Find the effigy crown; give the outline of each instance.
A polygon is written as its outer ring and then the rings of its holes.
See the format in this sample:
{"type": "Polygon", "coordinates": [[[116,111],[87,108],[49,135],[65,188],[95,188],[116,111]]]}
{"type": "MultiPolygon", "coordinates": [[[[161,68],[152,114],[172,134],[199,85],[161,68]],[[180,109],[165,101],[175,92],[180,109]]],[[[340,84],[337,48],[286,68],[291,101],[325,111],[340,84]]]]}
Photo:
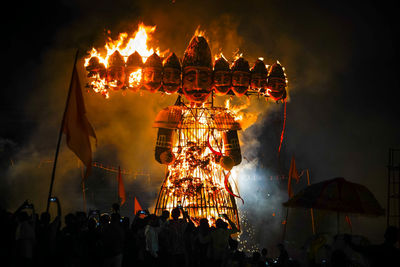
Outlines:
{"type": "Polygon", "coordinates": [[[204,37],[200,36],[194,36],[191,40],[188,46],[185,51],[183,59],[182,66],[184,68],[190,66],[203,67],[207,67],[211,69],[212,69],[212,62],[211,51],[207,41],[204,37]]]}

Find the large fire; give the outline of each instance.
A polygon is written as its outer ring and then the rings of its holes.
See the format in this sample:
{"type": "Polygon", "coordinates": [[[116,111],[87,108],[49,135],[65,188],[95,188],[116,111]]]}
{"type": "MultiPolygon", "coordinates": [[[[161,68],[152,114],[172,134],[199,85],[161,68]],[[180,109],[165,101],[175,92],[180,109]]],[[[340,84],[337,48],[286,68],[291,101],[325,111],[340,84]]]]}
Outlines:
{"type": "Polygon", "coordinates": [[[153,48],[148,46],[148,42],[151,41],[151,37],[157,27],[153,26],[147,26],[142,23],[138,25],[138,30],[134,33],[130,35],[127,33],[121,33],[116,41],[109,38],[104,50],[101,54],[97,49],[93,48],[89,53],[90,54],[85,60],[85,66],[89,73],[88,77],[90,80],[89,86],[96,92],[102,94],[105,98],[109,98],[109,91],[110,87],[116,90],[121,88],[124,89],[129,88],[136,91],[139,86],[142,79],[142,64],[154,53],[161,54],[159,48],[153,48]],[[134,64],[129,66],[129,58],[136,55],[136,62],[131,62],[134,64]]]}
{"type": "MultiPolygon", "coordinates": [[[[145,69],[147,63],[147,59],[153,56],[160,57],[160,60],[167,60],[166,55],[167,51],[161,52],[159,48],[155,48],[148,46],[156,29],[156,26],[147,26],[142,23],[138,25],[138,30],[132,34],[125,33],[121,33],[116,40],[109,38],[101,52],[94,48],[89,52],[89,56],[85,59],[85,66],[88,73],[89,82],[87,86],[92,89],[97,93],[101,93],[105,98],[109,97],[110,91],[113,91],[129,89],[135,92],[143,88],[143,84],[145,69]]],[[[276,101],[283,101],[286,97],[287,79],[283,68],[279,62],[269,65],[263,63],[264,58],[260,57],[258,59],[251,68],[243,57],[243,53],[237,53],[230,67],[228,61],[221,53],[216,55],[214,61],[225,61],[228,65],[227,69],[222,70],[214,68],[214,90],[216,95],[236,95],[237,97],[253,95],[262,96],[267,100],[272,99],[276,101]],[[247,82],[239,81],[243,75],[246,76],[247,82]],[[222,74],[225,80],[219,80],[222,74]],[[243,63],[248,65],[243,70],[243,63]],[[235,90],[241,87],[240,91],[235,90]],[[234,74],[237,70],[239,74],[234,74]]],[[[149,71],[155,76],[149,77],[151,85],[160,84],[154,90],[146,88],[152,92],[158,91],[170,94],[178,92],[182,76],[180,74],[181,70],[179,65],[176,71],[174,84],[176,88],[171,88],[171,82],[168,77],[171,72],[171,67],[165,68],[165,62],[160,63],[160,67],[149,71]]],[[[194,36],[205,36],[205,32],[197,28],[194,36]]],[[[155,62],[149,62],[150,65],[155,62]]]]}

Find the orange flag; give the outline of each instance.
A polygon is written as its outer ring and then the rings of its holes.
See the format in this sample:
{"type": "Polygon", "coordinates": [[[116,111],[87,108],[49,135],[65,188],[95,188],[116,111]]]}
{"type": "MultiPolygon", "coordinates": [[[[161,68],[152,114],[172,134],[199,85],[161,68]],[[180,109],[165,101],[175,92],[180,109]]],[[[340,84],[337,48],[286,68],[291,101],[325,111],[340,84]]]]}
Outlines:
{"type": "Polygon", "coordinates": [[[63,131],[66,135],[67,145],[83,163],[86,167],[85,179],[90,173],[92,161],[92,155],[91,144],[88,136],[96,137],[95,133],[86,116],[85,106],[78,75],[75,64],[74,65],[68,102],[66,106],[64,121],[63,126],[63,131]]]}
{"type": "Polygon", "coordinates": [[[121,206],[125,203],[126,199],[126,195],[124,185],[122,179],[121,170],[119,166],[117,179],[118,181],[118,192],[119,196],[121,199],[121,206]]]}
{"type": "Polygon", "coordinates": [[[134,199],[134,214],[136,215],[138,211],[142,210],[142,208],[138,201],[136,197],[134,199]]]}
{"type": "Polygon", "coordinates": [[[290,199],[293,195],[291,183],[292,178],[296,180],[298,182],[300,178],[300,177],[296,168],[296,165],[294,156],[292,156],[289,173],[288,178],[288,195],[290,199]]]}

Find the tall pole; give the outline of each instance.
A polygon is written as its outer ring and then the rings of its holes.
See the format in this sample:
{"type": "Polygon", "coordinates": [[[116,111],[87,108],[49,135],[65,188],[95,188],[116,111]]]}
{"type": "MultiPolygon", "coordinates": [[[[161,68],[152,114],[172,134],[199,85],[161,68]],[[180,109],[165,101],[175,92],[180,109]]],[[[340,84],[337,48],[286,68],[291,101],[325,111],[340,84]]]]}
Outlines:
{"type": "Polygon", "coordinates": [[[389,148],[388,159],[388,167],[387,165],[388,170],[388,174],[387,189],[387,204],[386,215],[387,222],[386,226],[388,227],[390,223],[390,197],[391,191],[390,193],[391,183],[391,148],[389,148]]]}
{"type": "MultiPolygon", "coordinates": [[[[310,208],[311,219],[312,223],[312,229],[314,236],[315,234],[315,226],[314,217],[313,208],[310,208]]],[[[310,183],[309,169],[307,169],[307,183],[309,187],[310,183]]]]}
{"type": "Polygon", "coordinates": [[[82,165],[78,159],[78,164],[80,168],[81,172],[81,182],[82,192],[83,204],[83,208],[84,212],[87,212],[87,206],[86,195],[85,180],[85,176],[83,163],[82,165]]]}
{"type": "Polygon", "coordinates": [[[284,242],[286,235],[287,224],[288,222],[289,209],[287,206],[286,211],[286,213],[284,226],[282,238],[282,243],[284,242]]]}
{"type": "Polygon", "coordinates": [[[52,192],[54,183],[56,168],[59,151],[60,146],[63,132],[63,127],[64,125],[66,112],[68,105],[71,93],[72,84],[72,80],[74,73],[74,68],[76,64],[78,58],[79,50],[76,53],[74,63],[72,70],[71,79],[69,88],[65,107],[63,115],[60,129],[58,139],[55,155],[54,159],[52,172],[50,185],[49,188],[49,192],[47,200],[47,205],[46,212],[49,212],[50,203],[50,199],[52,195],[52,192]]]}

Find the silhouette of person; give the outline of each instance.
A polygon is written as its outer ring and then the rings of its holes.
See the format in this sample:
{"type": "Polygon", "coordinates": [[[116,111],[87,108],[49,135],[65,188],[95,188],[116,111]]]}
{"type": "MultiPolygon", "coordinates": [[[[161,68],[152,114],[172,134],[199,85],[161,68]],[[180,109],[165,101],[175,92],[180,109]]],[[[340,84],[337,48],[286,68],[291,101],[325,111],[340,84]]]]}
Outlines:
{"type": "Polygon", "coordinates": [[[164,210],[159,218],[160,230],[159,235],[158,233],[159,249],[159,262],[162,262],[164,266],[169,266],[169,261],[170,245],[171,247],[170,240],[170,235],[168,225],[169,225],[169,221],[170,213],[168,210],[164,210]]]}
{"type": "Polygon", "coordinates": [[[124,240],[124,231],[121,225],[120,221],[120,217],[119,213],[111,213],[111,219],[109,225],[105,224],[101,232],[101,239],[103,246],[103,266],[118,267],[120,267],[122,263],[123,252],[124,240]]]}
{"type": "Polygon", "coordinates": [[[171,211],[172,220],[169,221],[168,228],[170,233],[171,251],[171,256],[172,266],[177,266],[181,267],[185,266],[185,245],[184,234],[188,225],[188,217],[187,213],[180,208],[176,207],[171,211]],[[179,219],[181,212],[183,216],[183,219],[179,219]]]}
{"type": "Polygon", "coordinates": [[[197,233],[195,236],[195,242],[197,249],[196,249],[198,257],[199,266],[204,267],[202,266],[206,266],[210,264],[210,249],[211,235],[210,230],[209,223],[207,218],[201,218],[200,221],[197,231],[197,233]]]}
{"type": "Polygon", "coordinates": [[[226,223],[219,217],[216,221],[216,229],[211,232],[211,256],[214,266],[221,266],[222,263],[227,260],[229,244],[229,239],[231,235],[238,232],[236,225],[232,222],[226,214],[221,215],[226,219],[231,227],[231,229],[227,228],[228,224],[226,223]]]}
{"type": "Polygon", "coordinates": [[[43,266],[49,266],[53,264],[55,259],[56,247],[56,242],[57,234],[60,230],[61,224],[61,206],[59,201],[57,197],[51,197],[50,203],[57,203],[57,215],[54,220],[50,222],[51,218],[49,213],[45,212],[41,213],[39,221],[37,225],[36,233],[37,239],[37,248],[36,252],[37,256],[37,261],[38,265],[43,266]]]}
{"type": "Polygon", "coordinates": [[[279,250],[279,256],[278,256],[276,265],[279,266],[288,266],[289,262],[289,257],[288,253],[283,244],[279,243],[277,246],[279,250]]]}
{"type": "Polygon", "coordinates": [[[31,266],[33,262],[34,250],[36,239],[35,230],[36,218],[35,214],[34,205],[26,201],[17,209],[15,213],[17,220],[17,226],[15,235],[16,245],[16,250],[17,262],[18,266],[31,266]],[[27,210],[31,210],[31,216],[29,216],[27,210]]]}
{"type": "Polygon", "coordinates": [[[160,231],[160,227],[158,218],[155,214],[151,214],[150,216],[149,214],[149,219],[148,224],[145,229],[146,247],[146,258],[149,266],[157,266],[158,260],[159,246],[158,235],[160,231]]]}
{"type": "Polygon", "coordinates": [[[261,251],[261,260],[264,264],[265,265],[269,266],[272,265],[273,261],[272,258],[268,257],[268,252],[267,248],[263,248],[261,251]]]}

